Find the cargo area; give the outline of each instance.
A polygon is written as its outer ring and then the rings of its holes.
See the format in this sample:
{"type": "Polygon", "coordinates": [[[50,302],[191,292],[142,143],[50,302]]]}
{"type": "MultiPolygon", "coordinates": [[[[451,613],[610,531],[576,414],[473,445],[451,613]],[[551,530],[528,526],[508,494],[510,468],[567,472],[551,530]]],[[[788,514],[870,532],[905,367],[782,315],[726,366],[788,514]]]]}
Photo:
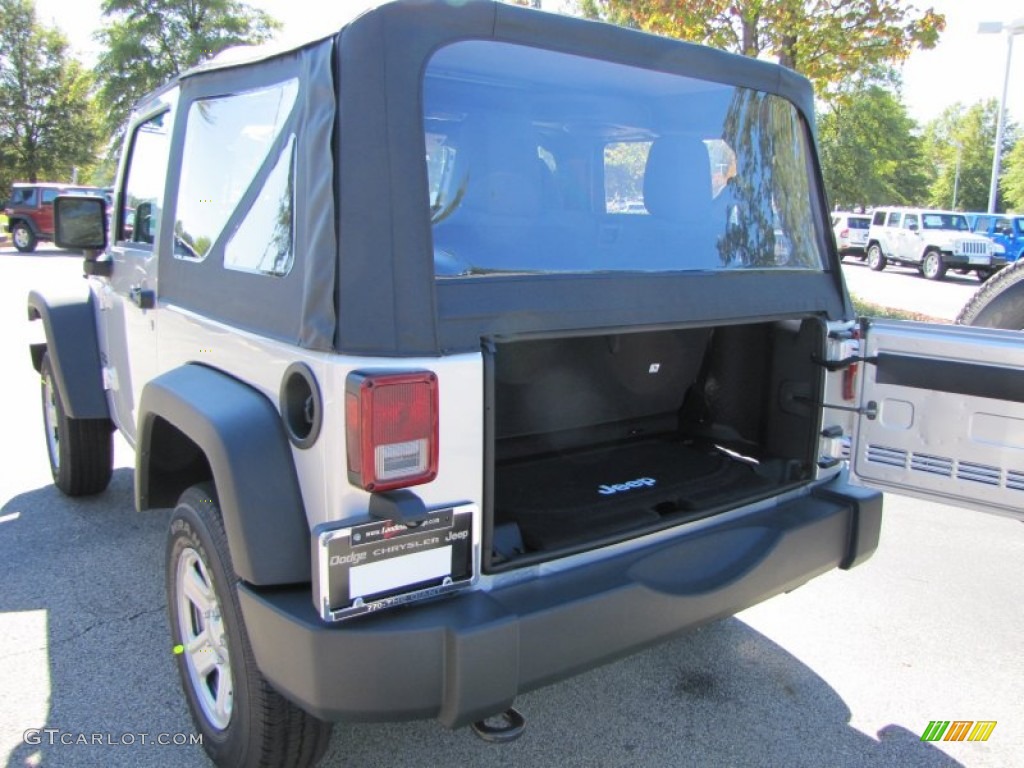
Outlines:
{"type": "Polygon", "coordinates": [[[488,345],[489,448],[484,568],[496,572],[580,551],[736,508],[813,478],[819,413],[811,404],[819,395],[822,369],[816,362],[824,349],[823,326],[815,319],[805,318],[739,325],[525,340],[492,340],[488,345]]]}

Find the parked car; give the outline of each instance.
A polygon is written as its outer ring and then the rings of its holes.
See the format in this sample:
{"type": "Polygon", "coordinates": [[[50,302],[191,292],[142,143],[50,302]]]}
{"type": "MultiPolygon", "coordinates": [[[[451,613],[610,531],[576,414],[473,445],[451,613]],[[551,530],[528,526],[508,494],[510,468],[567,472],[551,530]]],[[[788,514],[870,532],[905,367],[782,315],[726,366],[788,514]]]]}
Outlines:
{"type": "Polygon", "coordinates": [[[832,213],[832,227],[840,258],[850,255],[865,259],[868,243],[868,234],[871,222],[871,215],[842,212],[832,213]]]}
{"type": "Polygon", "coordinates": [[[1007,262],[1002,248],[986,237],[972,233],[965,213],[917,208],[879,208],[874,211],[869,229],[867,259],[871,270],[880,271],[890,262],[917,268],[926,279],[941,280],[950,268],[974,272],[984,281],[1007,262]]]}
{"type": "Polygon", "coordinates": [[[163,549],[169,631],[185,699],[207,752],[218,765],[312,765],[325,750],[334,721],[434,719],[505,741],[524,731],[516,697],[791,590],[828,571],[856,567],[875,552],[882,525],[882,488],[1021,518],[1020,422],[1024,421],[1024,345],[1009,331],[858,319],[844,287],[815,156],[813,90],[806,78],[776,65],[630,30],[495,2],[411,0],[378,6],[336,32],[292,50],[188,71],[138,104],[127,125],[112,227],[104,228],[104,202],[83,195],[57,198],[58,244],[87,250],[80,296],[32,291],[28,316],[44,324],[45,340],[29,350],[41,385],[46,448],[56,487],[72,496],[101,493],[111,479],[114,429],[136,450],[135,502],[140,511],[173,506],[163,549]],[[645,215],[620,215],[602,182],[614,157],[628,189],[642,190],[645,215]]]}
{"type": "Polygon", "coordinates": [[[1002,214],[974,213],[967,215],[973,232],[986,236],[1002,247],[1008,262],[1019,261],[1024,254],[1024,215],[1002,214]]]}
{"type": "Polygon", "coordinates": [[[33,252],[40,241],[49,241],[53,239],[54,229],[53,200],[60,194],[83,194],[103,197],[104,190],[94,187],[52,183],[14,183],[4,213],[8,217],[7,230],[11,233],[14,246],[21,252],[33,252]]]}

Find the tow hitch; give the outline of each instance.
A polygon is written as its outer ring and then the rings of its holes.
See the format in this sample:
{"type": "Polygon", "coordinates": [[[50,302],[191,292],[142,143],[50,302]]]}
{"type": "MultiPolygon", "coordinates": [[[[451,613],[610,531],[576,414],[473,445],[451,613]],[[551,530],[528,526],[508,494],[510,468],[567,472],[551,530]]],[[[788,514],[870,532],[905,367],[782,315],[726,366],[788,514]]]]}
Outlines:
{"type": "Polygon", "coordinates": [[[525,717],[515,709],[510,707],[507,711],[495,716],[473,723],[471,727],[474,733],[481,739],[490,743],[507,743],[513,741],[523,734],[525,727],[525,717]]]}

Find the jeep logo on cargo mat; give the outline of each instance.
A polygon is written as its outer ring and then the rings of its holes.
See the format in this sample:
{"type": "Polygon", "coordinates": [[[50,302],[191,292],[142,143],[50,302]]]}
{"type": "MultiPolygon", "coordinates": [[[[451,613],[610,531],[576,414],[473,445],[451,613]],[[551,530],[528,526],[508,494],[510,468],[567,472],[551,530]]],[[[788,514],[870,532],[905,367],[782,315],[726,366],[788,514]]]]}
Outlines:
{"type": "Polygon", "coordinates": [[[601,485],[598,489],[599,493],[603,495],[610,495],[643,487],[652,487],[656,484],[656,480],[648,477],[644,477],[622,483],[607,485],[601,485]]]}

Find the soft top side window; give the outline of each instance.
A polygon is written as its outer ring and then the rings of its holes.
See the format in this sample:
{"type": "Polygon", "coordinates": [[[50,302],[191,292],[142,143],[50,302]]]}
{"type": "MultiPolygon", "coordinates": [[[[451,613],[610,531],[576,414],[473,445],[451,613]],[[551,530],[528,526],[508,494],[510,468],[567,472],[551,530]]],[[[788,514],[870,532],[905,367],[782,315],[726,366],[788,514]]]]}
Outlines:
{"type": "Polygon", "coordinates": [[[274,85],[222,96],[199,99],[189,105],[174,226],[174,258],[196,261],[203,260],[223,235],[225,227],[250,188],[291,113],[298,93],[298,80],[294,78],[274,85]]]}
{"type": "Polygon", "coordinates": [[[289,272],[294,261],[294,190],[296,140],[293,135],[278,155],[275,166],[262,187],[258,198],[225,244],[223,266],[228,269],[282,277],[289,272]]]}

